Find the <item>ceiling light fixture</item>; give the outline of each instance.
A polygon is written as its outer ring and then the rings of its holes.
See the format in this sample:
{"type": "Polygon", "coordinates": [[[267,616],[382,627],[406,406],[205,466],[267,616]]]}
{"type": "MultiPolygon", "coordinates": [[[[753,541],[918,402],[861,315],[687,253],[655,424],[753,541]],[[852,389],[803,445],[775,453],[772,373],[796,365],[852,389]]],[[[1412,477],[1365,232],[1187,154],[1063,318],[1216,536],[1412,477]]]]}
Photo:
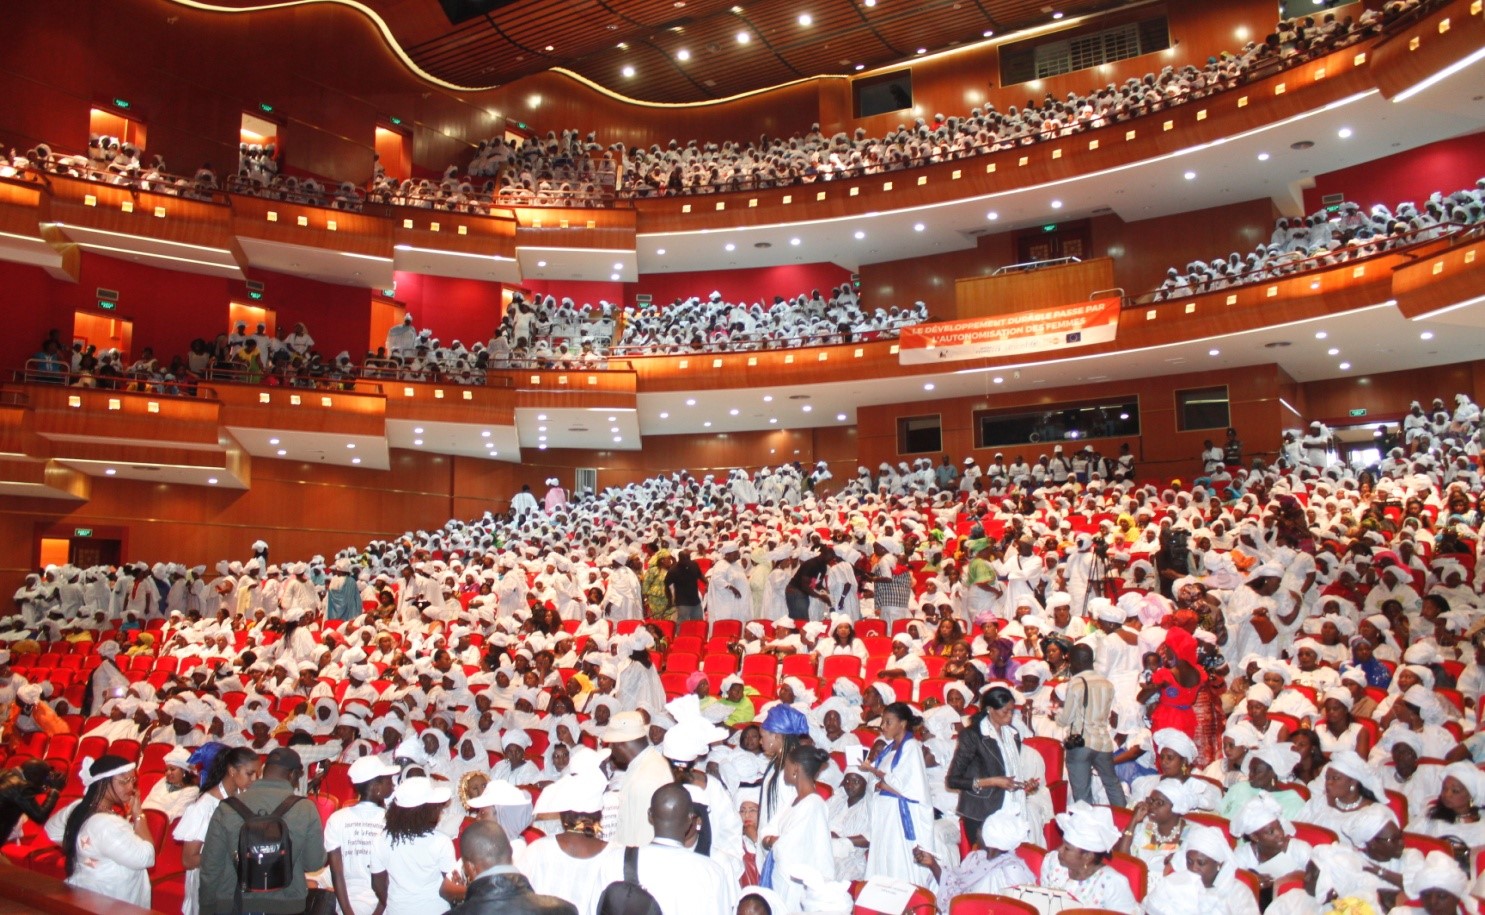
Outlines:
{"type": "Polygon", "coordinates": [[[1215,357],[1220,355],[1220,350],[1215,348],[1209,350],[1209,356],[1215,357]]]}
{"type": "Polygon", "coordinates": [[[275,437],[269,439],[268,443],[275,446],[280,444],[280,439],[275,437]]]}
{"type": "Polygon", "coordinates": [[[1327,338],[1328,334],[1324,331],[1317,331],[1314,338],[1322,340],[1327,338]]]}
{"type": "Polygon", "coordinates": [[[1196,172],[1187,170],[1183,176],[1187,181],[1193,180],[1197,177],[1196,172]]]}
{"type": "Polygon", "coordinates": [[[358,465],[362,463],[362,459],[359,457],[354,457],[351,462],[354,465],[358,465]]]}
{"type": "Polygon", "coordinates": [[[688,49],[680,49],[676,56],[679,61],[684,62],[690,60],[691,55],[688,49]]]}
{"type": "Polygon", "coordinates": [[[801,239],[797,237],[792,237],[789,242],[791,246],[799,246],[801,243],[801,239]]]}
{"type": "Polygon", "coordinates": [[[1001,376],[996,376],[991,379],[994,384],[1001,384],[1004,382],[1004,378],[1001,376]]]}
{"type": "Polygon", "coordinates": [[[347,443],[345,447],[349,450],[353,450],[357,447],[355,443],[347,443]]]}
{"type": "Polygon", "coordinates": [[[924,391],[931,391],[935,390],[935,383],[929,382],[923,385],[924,391]]]}
{"type": "Polygon", "coordinates": [[[811,404],[806,404],[801,407],[802,411],[807,413],[812,412],[813,408],[811,404]]]}
{"type": "Polygon", "coordinates": [[[666,254],[666,249],[660,248],[655,251],[658,256],[662,256],[666,254]]]}
{"type": "Polygon", "coordinates": [[[1351,364],[1348,362],[1343,362],[1339,364],[1339,369],[1343,371],[1349,370],[1351,368],[1351,364]]]}
{"type": "Polygon", "coordinates": [[[709,428],[713,425],[711,421],[706,421],[702,424],[704,428],[709,428]]]}
{"type": "Polygon", "coordinates": [[[926,53],[927,49],[925,48],[919,48],[916,50],[916,54],[921,55],[926,53]]]}
{"type": "Polygon", "coordinates": [[[866,232],[858,230],[854,232],[854,238],[858,240],[863,240],[866,236],[866,232]]]}
{"type": "Polygon", "coordinates": [[[1052,209],[1061,209],[1063,205],[1062,201],[1057,199],[1051,201],[1050,205],[1052,209]]]}
{"type": "Polygon", "coordinates": [[[659,413],[659,418],[663,420],[669,418],[670,414],[666,412],[659,413]]]}
{"type": "Polygon", "coordinates": [[[1327,354],[1331,356],[1335,356],[1339,354],[1340,350],[1337,348],[1331,348],[1327,350],[1327,354]]]}
{"type": "Polygon", "coordinates": [[[992,221],[998,220],[999,216],[998,211],[991,211],[986,215],[987,220],[992,221]]]}
{"type": "Polygon", "coordinates": [[[424,431],[424,427],[415,427],[413,431],[415,435],[421,435],[424,431]]]}
{"type": "Polygon", "coordinates": [[[109,468],[104,471],[106,475],[116,475],[117,472],[115,468],[109,468]]]}
{"type": "Polygon", "coordinates": [[[1348,127],[1343,127],[1337,132],[1340,139],[1348,139],[1353,135],[1353,131],[1348,127]]]}
{"type": "Polygon", "coordinates": [[[214,477],[207,478],[207,483],[210,485],[216,485],[218,482],[218,478],[214,477]]]}
{"type": "Polygon", "coordinates": [[[737,416],[740,412],[738,408],[731,408],[729,411],[729,415],[733,416],[737,416]]]}
{"type": "Polygon", "coordinates": [[[747,45],[751,39],[751,37],[749,33],[745,31],[741,31],[736,34],[736,39],[739,44],[747,45]]]}
{"type": "Polygon", "coordinates": [[[913,227],[914,231],[919,232],[923,232],[926,227],[923,223],[916,223],[913,227]]]}
{"type": "Polygon", "coordinates": [[[735,244],[729,242],[724,245],[724,251],[731,252],[735,250],[735,244]]]}
{"type": "Polygon", "coordinates": [[[693,398],[688,398],[685,402],[686,406],[695,406],[697,401],[693,398]]]}
{"type": "Polygon", "coordinates": [[[287,451],[283,449],[280,449],[275,453],[279,456],[286,456],[287,451]]]}
{"type": "Polygon", "coordinates": [[[773,401],[773,395],[764,395],[762,398],[763,402],[768,403],[773,401]]]}
{"type": "Polygon", "coordinates": [[[837,421],[846,421],[848,417],[846,413],[838,413],[836,417],[837,421]]]}
{"type": "Polygon", "coordinates": [[[1429,331],[1425,331],[1420,334],[1420,339],[1425,341],[1430,340],[1434,338],[1433,332],[1429,331]]]}
{"type": "Polygon", "coordinates": [[[627,78],[633,78],[636,72],[634,67],[626,65],[621,70],[622,75],[627,78]]]}
{"type": "Polygon", "coordinates": [[[801,26],[806,27],[811,26],[813,22],[812,16],[808,13],[803,13],[798,16],[798,21],[801,26]]]}
{"type": "Polygon", "coordinates": [[[1257,157],[1260,162],[1267,162],[1270,158],[1270,154],[1266,152],[1260,152],[1257,157]]]}

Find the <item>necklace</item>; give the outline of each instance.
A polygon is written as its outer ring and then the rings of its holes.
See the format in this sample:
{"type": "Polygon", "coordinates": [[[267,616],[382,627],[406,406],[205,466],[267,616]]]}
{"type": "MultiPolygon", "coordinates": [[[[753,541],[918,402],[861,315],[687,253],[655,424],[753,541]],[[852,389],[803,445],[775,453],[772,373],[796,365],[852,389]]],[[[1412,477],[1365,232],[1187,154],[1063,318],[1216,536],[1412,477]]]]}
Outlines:
{"type": "Polygon", "coordinates": [[[1174,843],[1180,837],[1184,824],[1182,821],[1178,821],[1171,832],[1167,833],[1160,832],[1152,823],[1151,834],[1153,842],[1158,845],[1162,845],[1174,843]]]}
{"type": "Polygon", "coordinates": [[[1339,799],[1333,801],[1332,806],[1343,812],[1351,812],[1357,810],[1366,802],[1365,798],[1358,796],[1354,802],[1346,802],[1339,799]]]}

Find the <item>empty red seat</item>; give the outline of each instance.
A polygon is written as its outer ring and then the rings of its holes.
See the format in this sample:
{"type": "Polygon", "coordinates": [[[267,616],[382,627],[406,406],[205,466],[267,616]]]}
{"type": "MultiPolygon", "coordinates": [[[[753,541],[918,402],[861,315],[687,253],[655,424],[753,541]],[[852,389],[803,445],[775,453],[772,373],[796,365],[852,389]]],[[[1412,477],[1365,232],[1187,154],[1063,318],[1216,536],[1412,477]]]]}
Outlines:
{"type": "Polygon", "coordinates": [[[858,677],[861,673],[862,664],[860,659],[853,655],[836,655],[823,658],[821,669],[821,677],[824,682],[831,683],[839,676],[858,677]]]}
{"type": "Polygon", "coordinates": [[[673,652],[666,656],[665,667],[666,672],[688,674],[699,669],[699,659],[697,655],[692,653],[679,653],[673,652]]]}
{"type": "Polygon", "coordinates": [[[740,669],[744,675],[762,675],[775,676],[778,671],[778,660],[772,655],[762,654],[744,655],[740,669]]]}
{"type": "Polygon", "coordinates": [[[737,672],[739,668],[739,663],[736,656],[729,654],[708,654],[703,659],[701,669],[710,677],[723,677],[737,672]]]}
{"type": "Polygon", "coordinates": [[[742,622],[736,619],[714,620],[711,626],[711,637],[716,638],[726,638],[732,641],[738,640],[742,633],[742,622]]]}
{"type": "Polygon", "coordinates": [[[680,637],[688,636],[703,640],[707,639],[707,623],[703,620],[686,620],[680,622],[678,626],[677,633],[680,637]]]}
{"type": "Polygon", "coordinates": [[[858,638],[867,636],[884,637],[887,635],[887,629],[885,621],[878,619],[865,619],[858,621],[855,625],[855,631],[858,638]]]}
{"type": "Polygon", "coordinates": [[[678,636],[670,641],[669,650],[673,653],[689,653],[699,656],[703,654],[703,639],[692,636],[678,636]]]}

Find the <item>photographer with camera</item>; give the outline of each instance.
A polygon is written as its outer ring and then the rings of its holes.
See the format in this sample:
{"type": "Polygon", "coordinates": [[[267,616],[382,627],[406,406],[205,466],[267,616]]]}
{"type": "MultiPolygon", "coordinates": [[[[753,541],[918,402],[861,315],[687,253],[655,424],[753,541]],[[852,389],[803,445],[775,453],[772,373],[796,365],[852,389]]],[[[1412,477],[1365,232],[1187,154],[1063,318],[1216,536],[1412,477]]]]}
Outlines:
{"type": "Polygon", "coordinates": [[[23,815],[38,824],[44,824],[53,813],[66,780],[65,774],[54,769],[42,761],[32,759],[17,767],[0,770],[0,841],[6,840],[15,832],[23,815]],[[42,795],[41,800],[37,800],[37,794],[42,795]]]}

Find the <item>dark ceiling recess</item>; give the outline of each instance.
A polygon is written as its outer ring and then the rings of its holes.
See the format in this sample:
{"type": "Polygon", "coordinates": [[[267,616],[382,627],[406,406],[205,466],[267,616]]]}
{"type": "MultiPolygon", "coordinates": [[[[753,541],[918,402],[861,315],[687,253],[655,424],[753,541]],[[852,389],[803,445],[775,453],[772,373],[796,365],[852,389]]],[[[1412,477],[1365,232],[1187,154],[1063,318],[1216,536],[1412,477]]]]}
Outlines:
{"type": "Polygon", "coordinates": [[[500,86],[548,69],[562,67],[626,97],[662,103],[701,102],[753,91],[815,75],[844,76],[916,59],[918,49],[932,53],[983,41],[987,32],[1004,39],[1026,28],[1053,24],[1052,11],[1068,19],[1126,6],[1125,0],[1020,0],[877,0],[869,7],[865,0],[362,0],[381,15],[409,57],[429,75],[459,86],[477,88],[500,86]]]}
{"type": "Polygon", "coordinates": [[[516,3],[519,0],[438,0],[445,14],[451,24],[457,24],[516,3]]]}

